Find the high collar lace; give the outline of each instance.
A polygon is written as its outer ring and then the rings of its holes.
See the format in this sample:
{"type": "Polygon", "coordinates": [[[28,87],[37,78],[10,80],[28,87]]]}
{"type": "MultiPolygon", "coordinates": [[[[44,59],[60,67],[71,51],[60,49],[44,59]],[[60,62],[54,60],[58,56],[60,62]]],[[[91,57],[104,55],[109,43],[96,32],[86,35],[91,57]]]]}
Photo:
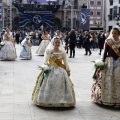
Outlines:
{"type": "Polygon", "coordinates": [[[117,47],[119,48],[120,46],[120,39],[118,40],[112,39],[112,40],[117,47]]]}

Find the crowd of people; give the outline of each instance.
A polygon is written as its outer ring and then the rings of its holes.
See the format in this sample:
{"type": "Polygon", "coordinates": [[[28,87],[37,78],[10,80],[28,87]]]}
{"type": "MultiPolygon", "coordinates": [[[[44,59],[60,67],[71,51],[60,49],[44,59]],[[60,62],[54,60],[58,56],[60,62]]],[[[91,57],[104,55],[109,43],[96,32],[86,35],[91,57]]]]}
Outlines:
{"type": "Polygon", "coordinates": [[[92,98],[94,102],[99,104],[116,106],[120,106],[120,79],[119,75],[120,71],[120,31],[118,27],[114,27],[109,34],[109,32],[103,33],[105,32],[87,32],[89,31],[81,32],[76,32],[73,28],[71,31],[64,33],[58,30],[54,32],[44,31],[27,32],[19,31],[13,32],[8,28],[2,35],[2,39],[0,45],[0,60],[16,60],[17,57],[15,45],[20,43],[22,47],[19,57],[22,59],[32,60],[32,53],[31,49],[32,45],[35,45],[35,41],[37,38],[39,45],[36,54],[41,55],[39,56],[44,56],[44,65],[40,66],[41,70],[37,78],[36,84],[33,91],[32,95],[32,99],[35,104],[39,106],[50,107],[72,107],[76,105],[75,94],[73,84],[70,78],[70,69],[68,64],[67,55],[69,51],[69,58],[75,58],[75,46],[79,49],[84,48],[85,50],[84,55],[92,55],[93,50],[99,49],[99,55],[101,55],[101,61],[107,66],[106,69],[96,69],[93,79],[94,81],[92,88],[92,98]]]}
{"type": "MultiPolygon", "coordinates": [[[[98,53],[100,56],[103,48],[104,42],[107,37],[109,33],[107,31],[106,33],[99,31],[101,32],[89,32],[87,31],[83,32],[75,31],[74,29],[68,32],[62,32],[58,30],[54,32],[48,31],[28,31],[30,32],[21,30],[13,31],[10,30],[11,37],[15,40],[16,44],[21,44],[22,41],[28,36],[31,43],[31,45],[39,45],[39,47],[36,52],[36,54],[40,55],[44,55],[45,48],[46,48],[49,43],[53,37],[58,36],[59,36],[61,40],[64,45],[66,51],[68,54],[68,50],[70,50],[70,54],[69,58],[75,57],[75,47],[80,48],[84,48],[85,50],[85,54],[83,55],[90,55],[92,54],[91,50],[94,50],[99,49],[99,53],[98,53]],[[45,45],[46,47],[44,47],[45,45]]],[[[5,31],[4,30],[1,34],[1,38],[2,40],[4,39],[4,35],[5,31]]]]}

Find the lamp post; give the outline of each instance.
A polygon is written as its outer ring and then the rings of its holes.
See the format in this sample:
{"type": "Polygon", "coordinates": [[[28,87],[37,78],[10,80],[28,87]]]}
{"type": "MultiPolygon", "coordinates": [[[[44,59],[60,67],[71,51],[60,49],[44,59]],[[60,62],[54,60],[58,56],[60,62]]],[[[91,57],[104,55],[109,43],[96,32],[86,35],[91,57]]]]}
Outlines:
{"type": "Polygon", "coordinates": [[[5,16],[4,12],[5,14],[4,9],[3,2],[2,4],[3,8],[2,9],[2,19],[3,17],[2,24],[3,28],[5,27],[4,23],[5,24],[4,22],[5,16]]]}
{"type": "Polygon", "coordinates": [[[12,0],[9,0],[10,4],[10,29],[12,29],[12,0]]]}
{"type": "Polygon", "coordinates": [[[62,26],[66,27],[66,14],[67,10],[66,12],[66,6],[64,6],[64,25],[62,26]]]}
{"type": "Polygon", "coordinates": [[[0,26],[0,32],[2,29],[2,25],[3,27],[2,22],[3,20],[2,15],[3,17],[2,12],[2,1],[0,1],[0,24],[1,28],[0,26]]]}
{"type": "Polygon", "coordinates": [[[71,0],[71,29],[73,29],[73,20],[74,16],[73,18],[74,14],[74,0],[71,0]]]}

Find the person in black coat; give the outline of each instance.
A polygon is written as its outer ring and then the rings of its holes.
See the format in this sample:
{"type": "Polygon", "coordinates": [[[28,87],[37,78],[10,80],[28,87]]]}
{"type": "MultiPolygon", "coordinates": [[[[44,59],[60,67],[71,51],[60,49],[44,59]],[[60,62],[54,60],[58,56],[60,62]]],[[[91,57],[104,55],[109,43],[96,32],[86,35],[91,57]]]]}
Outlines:
{"type": "Polygon", "coordinates": [[[40,31],[38,35],[39,43],[40,44],[42,40],[42,32],[40,31]]]}
{"type": "Polygon", "coordinates": [[[82,32],[80,32],[78,33],[76,39],[77,37],[77,48],[81,48],[83,44],[83,37],[82,32]]]}
{"type": "Polygon", "coordinates": [[[68,58],[72,58],[73,57],[74,59],[75,55],[75,51],[76,39],[76,34],[74,29],[72,29],[69,34],[68,38],[66,39],[69,39],[69,43],[70,53],[70,57],[68,58]]]}
{"type": "Polygon", "coordinates": [[[68,41],[69,33],[67,31],[65,38],[65,48],[67,55],[68,53],[68,48],[69,46],[68,41]]]}
{"type": "Polygon", "coordinates": [[[90,56],[92,53],[90,49],[91,45],[90,38],[92,37],[90,36],[88,31],[85,31],[84,42],[85,54],[83,55],[88,55],[88,51],[90,56]]]}
{"type": "Polygon", "coordinates": [[[104,46],[104,43],[106,38],[104,34],[105,33],[100,33],[98,36],[98,41],[99,51],[100,49],[99,55],[101,55],[102,50],[104,46]]]}
{"type": "Polygon", "coordinates": [[[15,37],[15,39],[18,45],[20,43],[19,38],[20,38],[20,34],[19,31],[17,31],[15,37]]]}

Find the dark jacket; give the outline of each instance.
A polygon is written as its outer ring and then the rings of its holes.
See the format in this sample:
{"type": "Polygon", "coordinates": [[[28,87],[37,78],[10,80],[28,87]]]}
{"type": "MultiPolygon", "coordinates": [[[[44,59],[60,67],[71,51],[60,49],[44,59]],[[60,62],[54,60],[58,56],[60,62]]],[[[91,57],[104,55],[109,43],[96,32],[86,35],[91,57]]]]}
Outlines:
{"type": "Polygon", "coordinates": [[[74,33],[70,33],[69,37],[68,35],[69,43],[70,44],[76,44],[76,34],[74,33]]]}
{"type": "Polygon", "coordinates": [[[104,34],[103,35],[99,35],[98,38],[98,45],[100,49],[103,49],[104,43],[106,38],[104,34]]]}
{"type": "Polygon", "coordinates": [[[86,35],[84,38],[84,47],[90,47],[91,44],[90,41],[91,36],[90,35],[86,35]]]}

